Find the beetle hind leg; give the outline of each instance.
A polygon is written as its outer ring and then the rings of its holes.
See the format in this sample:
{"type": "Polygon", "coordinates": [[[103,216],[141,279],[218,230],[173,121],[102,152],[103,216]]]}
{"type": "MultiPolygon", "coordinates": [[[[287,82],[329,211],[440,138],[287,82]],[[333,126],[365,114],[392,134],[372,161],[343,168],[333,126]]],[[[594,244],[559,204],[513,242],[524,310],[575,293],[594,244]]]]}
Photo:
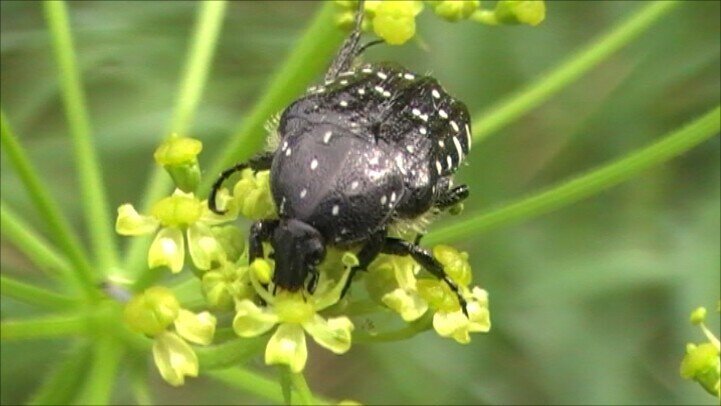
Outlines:
{"type": "Polygon", "coordinates": [[[440,195],[435,203],[435,207],[441,210],[444,210],[452,207],[460,203],[466,199],[469,195],[469,189],[467,185],[463,184],[449,189],[444,192],[440,195]]]}
{"type": "Polygon", "coordinates": [[[386,238],[384,244],[382,251],[383,253],[402,256],[410,255],[416,262],[429,272],[439,279],[444,281],[455,294],[464,314],[468,317],[467,302],[463,297],[458,286],[445,272],[441,263],[433,257],[429,251],[415,244],[396,238],[386,238]]]}

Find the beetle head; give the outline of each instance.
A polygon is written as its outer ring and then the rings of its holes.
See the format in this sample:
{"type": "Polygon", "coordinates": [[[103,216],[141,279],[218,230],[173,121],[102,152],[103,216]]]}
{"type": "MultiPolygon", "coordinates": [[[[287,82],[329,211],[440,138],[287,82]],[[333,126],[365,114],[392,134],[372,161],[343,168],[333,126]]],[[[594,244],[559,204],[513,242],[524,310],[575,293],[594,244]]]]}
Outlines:
{"type": "Polygon", "coordinates": [[[291,291],[296,291],[303,287],[306,278],[325,257],[325,246],[322,236],[315,228],[304,222],[293,219],[283,219],[274,231],[271,241],[274,250],[275,270],[273,281],[276,286],[291,291]]]}

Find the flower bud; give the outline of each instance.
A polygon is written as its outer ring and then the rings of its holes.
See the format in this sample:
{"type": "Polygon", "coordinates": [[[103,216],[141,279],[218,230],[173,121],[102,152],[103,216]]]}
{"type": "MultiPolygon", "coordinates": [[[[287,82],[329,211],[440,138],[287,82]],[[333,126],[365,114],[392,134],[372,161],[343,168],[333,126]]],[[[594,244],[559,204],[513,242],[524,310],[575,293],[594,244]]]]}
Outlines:
{"type": "Polygon", "coordinates": [[[446,273],[457,283],[462,286],[466,286],[470,284],[472,278],[471,267],[467,260],[469,256],[464,252],[460,252],[454,248],[446,245],[438,245],[433,248],[433,255],[443,266],[446,273]]]}
{"type": "Polygon", "coordinates": [[[545,18],[545,5],[544,1],[534,0],[502,0],[497,3],[494,12],[495,17],[498,23],[505,24],[525,24],[535,26],[541,23],[545,18]]]}
{"type": "Polygon", "coordinates": [[[696,325],[698,325],[704,322],[706,318],[707,312],[706,308],[702,307],[699,307],[693,311],[690,316],[690,320],[691,324],[696,325]]]}
{"type": "Polygon", "coordinates": [[[269,175],[269,171],[262,171],[255,174],[249,169],[242,171],[241,178],[234,187],[233,191],[233,195],[241,214],[245,217],[253,220],[257,220],[273,218],[277,218],[276,210],[270,189],[269,175]]]}
{"type": "Polygon", "coordinates": [[[406,42],[415,35],[415,16],[422,11],[423,6],[421,2],[417,1],[383,1],[375,8],[375,14],[372,19],[374,31],[377,35],[385,40],[389,45],[400,45],[406,42]]]}
{"type": "Polygon", "coordinates": [[[126,304],[124,311],[124,320],[133,331],[139,332],[150,336],[154,336],[164,331],[178,316],[180,309],[180,304],[170,289],[159,286],[150,288],[141,294],[134,297],[126,304]]]}
{"type": "Polygon", "coordinates": [[[445,282],[437,280],[427,279],[418,279],[416,285],[419,295],[434,309],[438,311],[451,312],[460,310],[460,305],[456,295],[448,286],[445,282]]]}
{"type": "Polygon", "coordinates": [[[272,280],[273,272],[270,262],[266,260],[261,258],[256,258],[250,266],[250,270],[255,276],[258,281],[263,284],[268,284],[272,280]]]}
{"type": "Polygon", "coordinates": [[[151,212],[154,217],[158,219],[163,226],[176,227],[184,227],[194,223],[200,218],[203,212],[203,204],[191,194],[176,193],[171,196],[162,199],[153,205],[151,212]]]}
{"type": "Polygon", "coordinates": [[[154,154],[155,161],[160,165],[162,165],[170,175],[177,187],[185,192],[194,192],[200,181],[201,173],[197,158],[202,149],[202,142],[191,138],[179,137],[174,134],[160,145],[156,150],[154,154]]]}
{"type": "Polygon", "coordinates": [[[437,0],[435,1],[427,1],[427,2],[436,14],[445,19],[452,22],[455,22],[460,20],[469,18],[471,14],[480,7],[480,0],[437,0]]]}

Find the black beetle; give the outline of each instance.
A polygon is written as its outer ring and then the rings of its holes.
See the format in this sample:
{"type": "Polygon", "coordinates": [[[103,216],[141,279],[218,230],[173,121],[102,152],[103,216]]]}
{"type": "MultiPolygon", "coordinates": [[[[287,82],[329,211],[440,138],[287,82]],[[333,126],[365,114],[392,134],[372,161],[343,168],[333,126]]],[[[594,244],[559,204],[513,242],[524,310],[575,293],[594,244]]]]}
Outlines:
{"type": "Polygon", "coordinates": [[[358,257],[360,264],[353,269],[343,290],[345,294],[355,273],[366,268],[379,254],[410,255],[425,269],[448,284],[455,293],[466,315],[466,304],[457,286],[445,273],[441,264],[425,249],[414,243],[387,236],[387,228],[394,222],[421,218],[426,212],[447,209],[465,199],[469,193],[466,185],[452,186],[452,177],[471,147],[470,119],[465,105],[447,94],[434,78],[416,74],[390,63],[368,65],[352,68],[355,58],[368,46],[381,41],[359,46],[363,5],[360,1],[353,31],[343,44],[326,74],[324,85],[314,87],[284,110],[278,125],[279,144],[277,148],[223,171],[213,186],[208,202],[211,210],[220,213],[215,204],[216,194],[224,181],[235,172],[248,168],[255,171],[270,170],[271,191],[281,219],[258,221],[252,225],[249,240],[249,261],[263,256],[262,241],[269,241],[274,248],[275,270],[273,280],[274,286],[294,292],[304,287],[312,294],[318,279],[316,267],[325,257],[326,246],[359,247],[358,257]]]}

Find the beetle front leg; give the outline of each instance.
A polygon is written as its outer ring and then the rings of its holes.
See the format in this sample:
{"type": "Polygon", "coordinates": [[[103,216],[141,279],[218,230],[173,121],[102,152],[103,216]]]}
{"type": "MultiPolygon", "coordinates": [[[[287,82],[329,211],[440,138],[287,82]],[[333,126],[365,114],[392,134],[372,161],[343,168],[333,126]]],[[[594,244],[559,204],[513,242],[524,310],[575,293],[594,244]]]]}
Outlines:
{"type": "Polygon", "coordinates": [[[248,168],[256,172],[270,169],[274,154],[273,152],[264,152],[266,153],[259,154],[250,159],[249,161],[237,164],[232,167],[222,171],[218,178],[212,186],[208,199],[208,206],[211,211],[217,214],[223,214],[227,211],[218,209],[216,205],[216,196],[223,183],[231,176],[235,173],[248,168]]]}
{"type": "Polygon", "coordinates": [[[445,272],[441,263],[431,255],[429,251],[415,244],[396,238],[386,238],[383,246],[382,253],[403,256],[409,255],[420,265],[429,272],[446,283],[456,295],[462,310],[468,318],[467,303],[461,294],[458,286],[445,272]]]}
{"type": "Polygon", "coordinates": [[[279,224],[279,220],[262,220],[256,222],[251,226],[249,236],[249,264],[252,264],[256,258],[264,258],[263,246],[262,243],[270,239],[275,229],[279,224]]]}

